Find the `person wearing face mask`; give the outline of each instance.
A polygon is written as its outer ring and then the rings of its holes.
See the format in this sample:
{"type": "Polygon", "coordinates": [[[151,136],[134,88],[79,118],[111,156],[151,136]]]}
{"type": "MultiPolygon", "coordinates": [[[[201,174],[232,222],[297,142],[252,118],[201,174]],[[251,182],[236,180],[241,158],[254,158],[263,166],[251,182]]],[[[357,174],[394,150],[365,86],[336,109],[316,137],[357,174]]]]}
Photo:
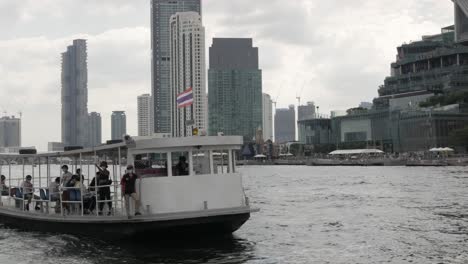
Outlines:
{"type": "Polygon", "coordinates": [[[135,184],[137,179],[138,179],[138,175],[134,172],[134,168],[131,164],[127,166],[126,174],[121,178],[122,194],[125,199],[125,205],[126,211],[128,216],[130,216],[130,198],[134,199],[135,216],[142,215],[139,211],[140,207],[140,201],[138,196],[136,192],[136,188],[135,184]]]}
{"type": "MultiPolygon", "coordinates": [[[[109,178],[110,173],[107,169],[108,166],[106,161],[102,161],[99,166],[96,165],[99,171],[97,173],[96,178],[98,189],[97,193],[100,201],[107,200],[108,208],[108,215],[111,215],[112,207],[111,194],[110,187],[106,185],[111,185],[113,181],[109,178]],[[98,187],[100,186],[106,186],[104,187],[98,187]]],[[[103,202],[99,202],[98,209],[99,207],[99,215],[102,215],[103,208],[105,203],[103,202]]]]}

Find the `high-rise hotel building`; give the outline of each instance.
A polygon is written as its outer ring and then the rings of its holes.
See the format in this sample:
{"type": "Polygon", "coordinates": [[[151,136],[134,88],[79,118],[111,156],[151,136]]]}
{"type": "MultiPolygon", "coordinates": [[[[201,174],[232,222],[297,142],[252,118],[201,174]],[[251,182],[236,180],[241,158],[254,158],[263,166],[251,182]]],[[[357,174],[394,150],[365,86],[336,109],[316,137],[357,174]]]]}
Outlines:
{"type": "Polygon", "coordinates": [[[170,82],[171,92],[170,96],[171,116],[171,122],[172,126],[171,133],[172,137],[183,137],[192,136],[193,127],[202,130],[206,130],[206,110],[205,51],[205,30],[202,24],[201,16],[196,12],[181,12],[172,16],[170,22],[170,56],[171,60],[170,75],[170,82]],[[179,94],[189,89],[190,87],[193,91],[193,104],[182,108],[178,108],[176,100],[179,94]]]}
{"type": "Polygon", "coordinates": [[[170,79],[170,68],[171,64],[170,47],[170,36],[169,27],[170,17],[178,12],[185,12],[192,11],[201,15],[201,0],[151,0],[151,36],[152,58],[152,68],[151,72],[153,108],[154,128],[154,132],[157,134],[167,135],[171,133],[171,113],[170,96],[171,92],[170,79]]]}

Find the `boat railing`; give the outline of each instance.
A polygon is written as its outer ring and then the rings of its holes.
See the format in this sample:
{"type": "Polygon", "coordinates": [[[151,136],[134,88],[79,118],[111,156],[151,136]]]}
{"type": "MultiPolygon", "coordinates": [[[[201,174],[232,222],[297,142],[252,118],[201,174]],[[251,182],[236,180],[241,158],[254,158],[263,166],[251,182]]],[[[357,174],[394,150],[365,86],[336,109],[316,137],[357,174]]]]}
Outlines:
{"type": "Polygon", "coordinates": [[[86,187],[83,183],[76,187],[68,187],[60,186],[58,192],[52,190],[48,187],[41,186],[37,187],[33,186],[32,192],[24,193],[23,188],[20,183],[24,181],[24,177],[9,177],[9,187],[2,187],[7,193],[1,197],[2,207],[4,200],[9,206],[23,211],[27,211],[26,204],[32,204],[36,205],[40,204],[40,212],[47,214],[54,213],[50,211],[51,205],[54,202],[55,213],[66,214],[65,209],[70,205],[79,205],[79,210],[67,210],[71,215],[91,216],[93,215],[100,216],[99,211],[100,204],[112,202],[113,204],[112,208],[107,209],[113,215],[119,215],[124,213],[122,197],[118,199],[120,191],[120,182],[115,181],[110,184],[104,185],[93,185],[86,187]],[[99,188],[109,188],[111,199],[100,200],[99,188]],[[88,202],[94,203],[93,213],[85,213],[85,207],[85,196],[88,196],[88,202]],[[79,192],[74,196],[72,201],[70,195],[71,190],[79,192]],[[31,198],[26,198],[27,193],[31,195],[31,198]],[[9,197],[7,201],[2,198],[5,196],[9,197]],[[19,184],[14,184],[15,180],[19,184]],[[59,205],[60,210],[57,210],[59,205]],[[28,203],[25,201],[31,201],[28,203]],[[55,195],[58,197],[53,197],[55,195]]]}

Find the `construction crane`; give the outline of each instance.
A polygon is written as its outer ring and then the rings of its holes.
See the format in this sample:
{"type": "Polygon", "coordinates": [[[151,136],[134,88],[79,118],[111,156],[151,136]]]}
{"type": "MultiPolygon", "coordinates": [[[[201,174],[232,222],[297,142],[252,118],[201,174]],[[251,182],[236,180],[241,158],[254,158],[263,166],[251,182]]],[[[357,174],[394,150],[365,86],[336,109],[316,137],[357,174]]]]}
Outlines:
{"type": "Polygon", "coordinates": [[[296,98],[298,101],[298,108],[301,104],[301,98],[302,92],[305,86],[305,83],[307,82],[304,81],[300,91],[297,95],[296,93],[296,98]]]}

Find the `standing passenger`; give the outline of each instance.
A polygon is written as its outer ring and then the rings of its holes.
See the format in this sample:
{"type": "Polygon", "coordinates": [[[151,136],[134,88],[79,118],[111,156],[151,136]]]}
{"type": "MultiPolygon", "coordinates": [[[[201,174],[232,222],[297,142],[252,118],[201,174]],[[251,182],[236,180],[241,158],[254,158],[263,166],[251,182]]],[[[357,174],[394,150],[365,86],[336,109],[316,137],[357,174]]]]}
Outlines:
{"type": "Polygon", "coordinates": [[[11,193],[9,193],[9,189],[5,182],[6,181],[6,177],[3,175],[1,175],[1,195],[6,196],[7,196],[11,193]]]}
{"type": "Polygon", "coordinates": [[[130,216],[130,198],[134,198],[133,199],[135,203],[134,205],[135,211],[135,216],[142,215],[139,211],[140,207],[140,201],[138,195],[136,191],[135,183],[138,178],[138,174],[134,173],[134,168],[131,164],[127,166],[126,174],[121,178],[122,194],[124,195],[125,201],[125,205],[126,211],[128,216],[130,216]]]}
{"type": "MultiPolygon", "coordinates": [[[[68,166],[67,165],[63,165],[61,168],[63,173],[62,175],[61,182],[61,186],[64,187],[68,187],[67,184],[69,183],[73,176],[68,170],[68,166]]],[[[66,201],[65,202],[70,200],[70,191],[67,189],[66,188],[63,192],[62,197],[62,201],[66,201]]],[[[62,206],[69,212],[69,204],[64,202],[62,206]]]]}
{"type": "MultiPolygon", "coordinates": [[[[108,207],[109,211],[108,210],[108,215],[111,215],[112,205],[110,189],[110,186],[107,186],[108,185],[112,184],[112,180],[109,177],[110,173],[107,169],[108,166],[106,161],[101,161],[99,168],[98,166],[99,172],[98,171],[97,174],[98,196],[100,201],[107,200],[108,207]],[[98,187],[100,186],[105,186],[107,187],[98,187]]],[[[99,202],[99,214],[102,215],[102,211],[104,206],[104,202],[99,202]]]]}

